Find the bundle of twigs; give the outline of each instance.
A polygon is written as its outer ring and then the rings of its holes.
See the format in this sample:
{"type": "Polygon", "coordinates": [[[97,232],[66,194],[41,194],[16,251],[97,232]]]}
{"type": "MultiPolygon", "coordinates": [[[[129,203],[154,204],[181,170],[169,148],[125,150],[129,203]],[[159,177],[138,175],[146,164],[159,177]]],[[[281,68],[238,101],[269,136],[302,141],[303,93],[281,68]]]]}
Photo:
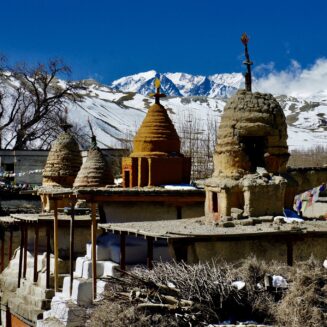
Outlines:
{"type": "Polygon", "coordinates": [[[91,316],[90,323],[91,327],[100,327],[111,326],[120,327],[131,326],[135,327],[158,326],[162,327],[175,326],[199,327],[228,321],[235,323],[249,320],[272,325],[299,327],[306,326],[315,327],[326,325],[327,304],[326,299],[327,291],[327,272],[320,262],[310,260],[306,263],[297,263],[295,267],[288,267],[277,262],[266,263],[253,257],[234,264],[229,264],[219,261],[191,265],[183,263],[156,263],[151,271],[141,267],[134,269],[130,272],[121,272],[121,277],[107,277],[107,291],[104,298],[98,305],[91,316]],[[279,291],[274,287],[266,284],[266,278],[273,274],[280,274],[287,279],[288,287],[279,291]],[[235,287],[235,282],[242,282],[243,288],[235,287]],[[288,321],[292,316],[292,324],[288,321]]]}

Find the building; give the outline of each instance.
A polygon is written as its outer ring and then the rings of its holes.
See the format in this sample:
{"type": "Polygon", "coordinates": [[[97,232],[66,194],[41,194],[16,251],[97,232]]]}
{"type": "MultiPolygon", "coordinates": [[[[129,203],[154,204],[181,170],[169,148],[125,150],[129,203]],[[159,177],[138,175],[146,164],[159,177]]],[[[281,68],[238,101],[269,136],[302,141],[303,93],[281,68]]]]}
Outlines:
{"type": "Polygon", "coordinates": [[[160,93],[160,81],[156,79],[156,92],[153,96],[155,97],[155,103],[151,105],[133,141],[133,150],[129,157],[123,158],[122,163],[123,187],[134,187],[157,186],[167,184],[174,184],[189,183],[190,179],[191,165],[191,159],[183,156],[180,151],[180,140],[175,128],[166,110],[160,103],[159,99],[165,95],[160,93]]]}

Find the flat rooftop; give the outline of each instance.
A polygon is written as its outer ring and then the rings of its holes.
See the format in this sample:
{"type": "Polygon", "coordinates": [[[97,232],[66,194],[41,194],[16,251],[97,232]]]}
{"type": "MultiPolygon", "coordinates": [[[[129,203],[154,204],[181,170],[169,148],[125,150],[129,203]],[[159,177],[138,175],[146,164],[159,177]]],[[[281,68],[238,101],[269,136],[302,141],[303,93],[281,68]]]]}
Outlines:
{"type": "Polygon", "coordinates": [[[216,239],[214,240],[244,237],[276,235],[303,235],[308,234],[323,235],[327,236],[327,221],[306,221],[302,223],[285,223],[283,224],[271,222],[259,222],[252,226],[235,225],[235,227],[223,227],[210,221],[205,217],[184,219],[140,222],[98,224],[99,228],[115,233],[126,233],[131,235],[166,239],[191,239],[194,241],[202,239],[216,239]]]}

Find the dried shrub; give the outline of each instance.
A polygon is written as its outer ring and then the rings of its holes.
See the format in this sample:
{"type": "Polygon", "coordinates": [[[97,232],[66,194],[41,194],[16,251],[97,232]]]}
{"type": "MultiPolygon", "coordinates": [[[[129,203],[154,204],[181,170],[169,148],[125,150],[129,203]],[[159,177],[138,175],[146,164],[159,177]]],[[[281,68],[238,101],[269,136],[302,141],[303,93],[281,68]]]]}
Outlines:
{"type": "Polygon", "coordinates": [[[308,262],[300,263],[293,268],[292,277],[293,281],[289,289],[281,301],[276,308],[276,320],[280,326],[295,327],[300,327],[304,326],[309,327],[316,327],[327,326],[327,270],[323,268],[320,262],[310,259],[308,262]]]}
{"type": "Polygon", "coordinates": [[[311,149],[305,150],[293,150],[291,151],[291,155],[288,164],[288,166],[293,167],[320,167],[327,164],[327,154],[326,147],[322,146],[318,146],[316,147],[311,149]]]}
{"type": "Polygon", "coordinates": [[[89,326],[97,327],[104,326],[188,326],[199,327],[211,323],[217,323],[228,320],[232,323],[239,321],[254,320],[258,322],[277,326],[298,327],[303,326],[314,327],[327,326],[327,270],[322,267],[321,263],[311,259],[304,263],[296,263],[293,268],[277,262],[265,262],[254,257],[250,257],[234,264],[229,264],[219,261],[190,265],[183,263],[157,263],[151,271],[140,267],[133,270],[122,278],[115,278],[109,279],[105,298],[92,313],[89,326]],[[287,279],[290,288],[283,290],[265,290],[265,277],[269,275],[281,275],[287,279]],[[167,296],[178,300],[178,305],[170,308],[164,304],[167,296]],[[232,281],[244,281],[246,286],[239,291],[232,285],[232,281]],[[188,301],[192,303],[188,308],[182,307],[182,301],[188,301]]]}
{"type": "Polygon", "coordinates": [[[123,303],[106,301],[99,305],[94,312],[89,322],[88,326],[97,327],[125,327],[129,326],[138,327],[157,326],[164,327],[172,327],[177,326],[176,320],[172,319],[168,316],[164,316],[160,314],[148,314],[145,312],[141,312],[134,307],[136,306],[128,305],[128,303],[123,303]]]}
{"type": "Polygon", "coordinates": [[[168,263],[157,263],[152,271],[147,271],[141,268],[134,271],[139,276],[160,284],[167,285],[170,283],[174,284],[180,292],[180,296],[187,300],[191,300],[204,304],[213,310],[217,307],[221,307],[222,303],[232,296],[234,300],[238,300],[239,298],[231,284],[233,280],[232,273],[232,266],[226,263],[213,261],[209,263],[202,263],[194,265],[190,265],[183,262],[179,263],[174,262],[168,263]]]}

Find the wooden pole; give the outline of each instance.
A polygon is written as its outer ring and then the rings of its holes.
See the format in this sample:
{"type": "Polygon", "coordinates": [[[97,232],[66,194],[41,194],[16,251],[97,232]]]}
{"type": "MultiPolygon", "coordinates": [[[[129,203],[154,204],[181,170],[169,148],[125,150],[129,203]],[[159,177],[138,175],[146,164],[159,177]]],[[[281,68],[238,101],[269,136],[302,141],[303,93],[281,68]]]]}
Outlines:
{"type": "Polygon", "coordinates": [[[71,205],[71,212],[70,231],[70,296],[72,295],[73,281],[73,273],[74,269],[73,265],[74,259],[74,244],[75,224],[75,212],[74,210],[75,206],[75,202],[76,201],[72,200],[71,205]]]}
{"type": "Polygon", "coordinates": [[[12,249],[13,235],[13,231],[10,227],[9,234],[10,232],[9,237],[8,252],[8,263],[11,260],[12,256],[12,249]]]}
{"type": "Polygon", "coordinates": [[[58,292],[59,288],[58,281],[58,237],[58,203],[56,199],[54,201],[54,286],[55,292],[58,292]]]}
{"type": "Polygon", "coordinates": [[[19,261],[18,278],[18,289],[20,286],[21,279],[22,273],[22,267],[23,255],[24,237],[24,227],[22,222],[20,225],[21,234],[20,245],[19,261]]]}
{"type": "Polygon", "coordinates": [[[34,232],[34,265],[33,278],[33,282],[36,283],[38,278],[38,255],[39,237],[39,229],[38,222],[35,223],[34,232]]]}
{"type": "Polygon", "coordinates": [[[27,253],[28,237],[28,228],[26,223],[24,223],[24,251],[23,255],[24,257],[23,274],[23,278],[26,278],[27,266],[27,253]]]}
{"type": "Polygon", "coordinates": [[[288,266],[293,266],[293,243],[292,239],[288,239],[286,243],[287,243],[287,262],[288,266]]]}
{"type": "Polygon", "coordinates": [[[46,288],[49,289],[50,287],[50,257],[51,253],[50,248],[50,226],[48,222],[46,225],[46,288]]]}
{"type": "Polygon", "coordinates": [[[147,240],[147,266],[150,271],[153,267],[153,241],[154,241],[153,237],[148,237],[147,240]]]}
{"type": "Polygon", "coordinates": [[[92,211],[91,215],[92,221],[91,235],[92,247],[92,283],[93,289],[92,287],[93,293],[93,300],[95,300],[97,296],[97,290],[96,279],[97,275],[96,266],[96,229],[97,225],[96,220],[96,203],[92,201],[91,207],[92,205],[92,211]]]}
{"type": "Polygon", "coordinates": [[[5,242],[5,232],[4,230],[3,238],[1,240],[1,266],[0,271],[2,272],[4,269],[4,262],[5,258],[4,254],[5,242]]]}
{"type": "Polygon", "coordinates": [[[126,270],[126,233],[124,232],[123,231],[120,235],[120,269],[124,271],[126,270]]]}

